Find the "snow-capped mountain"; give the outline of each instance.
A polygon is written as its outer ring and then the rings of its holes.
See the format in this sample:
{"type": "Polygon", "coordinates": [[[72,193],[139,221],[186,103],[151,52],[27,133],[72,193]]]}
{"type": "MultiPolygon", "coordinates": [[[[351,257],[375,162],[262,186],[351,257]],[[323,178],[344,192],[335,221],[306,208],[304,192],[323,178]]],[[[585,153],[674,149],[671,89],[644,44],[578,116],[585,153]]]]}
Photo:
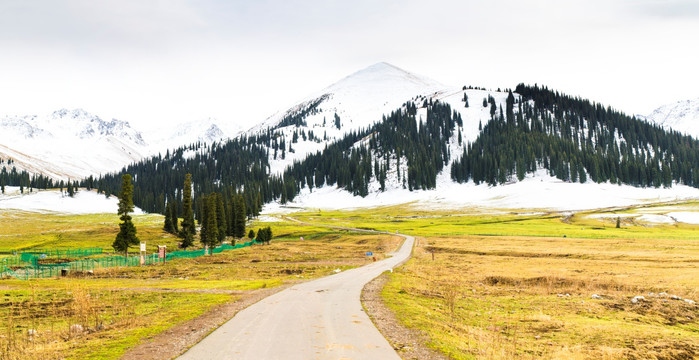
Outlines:
{"type": "Polygon", "coordinates": [[[82,109],[61,109],[45,115],[13,116],[0,117],[0,156],[5,167],[7,160],[12,159],[12,165],[7,171],[14,167],[18,171],[24,170],[31,174],[41,174],[57,179],[77,179],[119,170],[126,165],[166,150],[197,142],[208,143],[225,139],[238,134],[241,130],[235,129],[224,132],[217,124],[216,120],[211,118],[174,126],[174,131],[168,134],[159,130],[149,134],[135,129],[126,121],[115,119],[105,120],[82,109]]]}
{"type": "MultiPolygon", "coordinates": [[[[125,171],[133,175],[146,190],[133,200],[148,212],[162,212],[164,204],[151,200],[181,191],[177,182],[153,184],[162,170],[196,174],[194,192],[212,191],[212,186],[244,187],[248,199],[257,199],[256,203],[292,203],[312,207],[325,199],[340,207],[420,201],[457,206],[471,204],[503,208],[550,207],[570,209],[640,203],[644,201],[699,197],[699,167],[693,159],[699,158],[699,141],[679,142],[667,132],[609,109],[541,87],[522,84],[513,89],[489,90],[464,86],[450,87],[383,62],[357,72],[302,100],[287,110],[279,112],[245,133],[245,137],[211,147],[190,148],[130,165],[125,171]]],[[[60,111],[45,117],[5,118],[5,123],[23,134],[23,139],[31,141],[52,136],[59,131],[43,123],[59,119],[70,127],[70,135],[78,143],[94,138],[124,141],[135,144],[138,137],[118,132],[116,122],[106,130],[79,111],[60,111]]],[[[238,130],[225,130],[214,118],[168,127],[173,131],[141,136],[150,154],[197,142],[206,143],[233,136],[238,130]]],[[[121,174],[114,173],[101,178],[110,193],[117,193],[121,174]]],[[[57,163],[54,154],[32,158],[29,164],[57,163]]],[[[22,155],[16,151],[12,158],[22,155]]]]}
{"type": "Polygon", "coordinates": [[[366,127],[381,120],[382,115],[386,114],[398,108],[406,101],[417,96],[431,95],[449,88],[427,77],[414,74],[387,63],[381,62],[358,71],[344,78],[322,90],[307,97],[287,110],[279,112],[271,116],[264,122],[252,130],[288,125],[284,122],[295,116],[300,116],[307,126],[313,128],[321,128],[328,133],[328,137],[337,137],[351,131],[366,127]],[[334,117],[336,113],[340,119],[340,129],[336,127],[334,117]]]}
{"type": "Polygon", "coordinates": [[[0,118],[0,158],[5,160],[12,159],[12,166],[19,171],[25,170],[32,174],[42,174],[58,179],[79,178],[119,169],[126,164],[139,160],[150,153],[141,133],[130,126],[128,122],[113,119],[108,121],[102,119],[81,109],[62,109],[43,116],[17,116],[0,118]]]}
{"type": "Polygon", "coordinates": [[[301,160],[307,155],[323,149],[325,145],[344,136],[350,132],[368,128],[373,124],[381,121],[383,116],[399,108],[408,101],[420,97],[428,97],[443,96],[454,89],[429,78],[411,73],[388,63],[381,62],[358,71],[305,98],[289,109],[275,113],[262,123],[249,130],[249,135],[272,129],[279,135],[284,137],[287,143],[291,143],[295,132],[303,131],[305,136],[313,132],[313,139],[304,138],[292,144],[293,152],[287,152],[284,157],[271,155],[270,160],[272,172],[279,173],[295,160],[301,160]]]}
{"type": "Polygon", "coordinates": [[[166,132],[158,131],[149,133],[147,137],[152,145],[151,147],[155,153],[169,149],[173,149],[185,145],[196,143],[203,143],[208,144],[235,137],[239,135],[242,131],[241,127],[235,124],[227,124],[210,117],[199,120],[181,123],[174,126],[172,132],[166,132]]]}
{"type": "Polygon", "coordinates": [[[675,130],[699,139],[699,97],[698,99],[681,101],[671,104],[663,105],[655,110],[647,116],[642,117],[663,127],[675,130]]]}

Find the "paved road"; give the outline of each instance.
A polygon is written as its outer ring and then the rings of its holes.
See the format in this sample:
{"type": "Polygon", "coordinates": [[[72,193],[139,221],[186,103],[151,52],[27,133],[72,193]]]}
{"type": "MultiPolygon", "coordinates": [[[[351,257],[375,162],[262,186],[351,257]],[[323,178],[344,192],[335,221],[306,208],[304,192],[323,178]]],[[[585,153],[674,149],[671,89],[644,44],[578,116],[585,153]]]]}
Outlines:
{"type": "Polygon", "coordinates": [[[360,294],[364,285],[380,274],[406,261],[410,256],[414,241],[414,237],[404,236],[406,240],[398,251],[389,258],[357,268],[294,286],[273,295],[241,311],[233,318],[177,359],[183,360],[224,359],[248,360],[287,359],[392,359],[401,360],[393,348],[375,327],[363,310],[360,300],[360,294]]]}

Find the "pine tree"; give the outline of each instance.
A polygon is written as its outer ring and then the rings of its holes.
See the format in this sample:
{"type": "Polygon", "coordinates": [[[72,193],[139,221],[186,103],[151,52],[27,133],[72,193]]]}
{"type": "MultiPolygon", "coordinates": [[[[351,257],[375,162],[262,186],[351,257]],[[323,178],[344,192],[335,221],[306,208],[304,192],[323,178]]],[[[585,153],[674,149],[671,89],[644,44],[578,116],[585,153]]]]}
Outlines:
{"type": "Polygon", "coordinates": [[[219,243],[223,242],[226,236],[227,222],[224,204],[222,195],[219,193],[214,193],[216,205],[217,225],[218,226],[217,233],[217,239],[219,243]]]}
{"type": "Polygon", "coordinates": [[[166,207],[166,211],[164,219],[164,224],[163,229],[165,232],[172,233],[174,232],[174,228],[172,222],[172,218],[171,214],[172,206],[168,203],[166,207]]]}
{"type": "Polygon", "coordinates": [[[191,174],[187,173],[185,176],[183,191],[183,219],[181,225],[181,230],[180,235],[183,239],[181,245],[181,247],[185,249],[193,245],[193,237],[196,233],[192,208],[192,199],[191,192],[192,188],[191,181],[191,174]]]}
{"type": "Polygon", "coordinates": [[[234,236],[237,238],[243,238],[245,235],[246,213],[246,207],[244,199],[242,195],[237,196],[237,208],[238,210],[236,220],[235,219],[234,236]]]}
{"type": "Polygon", "coordinates": [[[176,201],[172,201],[174,202],[171,202],[171,206],[170,217],[171,215],[172,233],[175,234],[179,234],[178,223],[178,216],[177,211],[178,207],[176,201]]]}
{"type": "Polygon", "coordinates": [[[136,229],[129,214],[134,210],[133,198],[133,186],[131,182],[131,175],[125,173],[122,177],[122,188],[119,194],[118,213],[122,222],[119,226],[120,230],[115,239],[112,245],[115,251],[123,251],[127,257],[128,255],[128,249],[130,246],[139,244],[139,240],[136,234],[136,229]]]}
{"type": "Polygon", "coordinates": [[[253,229],[250,229],[248,234],[248,238],[251,240],[255,238],[255,233],[253,229]]]}
{"type": "Polygon", "coordinates": [[[209,242],[208,237],[210,233],[209,228],[209,223],[210,209],[208,205],[208,196],[204,195],[201,199],[200,205],[203,203],[203,207],[198,211],[199,217],[197,220],[201,226],[200,231],[200,241],[204,246],[208,246],[209,242]]]}
{"type": "Polygon", "coordinates": [[[218,242],[218,231],[217,216],[216,212],[217,208],[217,198],[215,194],[211,194],[202,201],[206,202],[204,213],[205,215],[202,222],[201,241],[203,245],[213,248],[218,242]]]}
{"type": "Polygon", "coordinates": [[[258,229],[256,240],[257,242],[269,244],[271,240],[272,236],[272,232],[270,227],[269,226],[267,227],[258,229]]]}
{"type": "Polygon", "coordinates": [[[341,129],[341,121],[339,116],[338,116],[336,112],[334,115],[334,123],[337,129],[341,129]]]}

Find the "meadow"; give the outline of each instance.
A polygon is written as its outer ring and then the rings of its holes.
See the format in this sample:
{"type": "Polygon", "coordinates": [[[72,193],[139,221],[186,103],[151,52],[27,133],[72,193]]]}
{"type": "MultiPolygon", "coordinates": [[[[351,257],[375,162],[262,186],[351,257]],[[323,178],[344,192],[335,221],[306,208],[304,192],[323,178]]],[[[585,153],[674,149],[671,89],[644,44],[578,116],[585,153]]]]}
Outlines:
{"type": "Polygon", "coordinates": [[[422,210],[415,207],[389,207],[376,209],[338,212],[325,211],[294,214],[296,219],[418,235],[413,259],[392,273],[382,295],[385,303],[405,326],[423,332],[429,339],[429,346],[455,359],[693,359],[699,356],[699,309],[695,303],[699,298],[699,226],[683,224],[662,225],[639,222],[634,216],[638,212],[647,213],[658,207],[666,211],[696,207],[696,203],[679,203],[572,213],[551,213],[543,211],[507,211],[472,209],[456,212],[422,210]],[[620,218],[620,227],[616,228],[616,217],[620,218]]]}
{"type": "MultiPolygon", "coordinates": [[[[382,293],[383,300],[405,326],[425,333],[429,346],[455,359],[692,359],[699,356],[699,309],[693,301],[699,300],[699,226],[684,224],[652,224],[639,221],[638,213],[685,211],[699,207],[694,201],[561,214],[539,210],[466,209],[459,211],[420,208],[417,204],[345,211],[303,211],[251,224],[252,229],[271,225],[275,237],[270,245],[249,247],[197,258],[177,260],[154,266],[100,269],[91,274],[76,273],[64,278],[27,280],[1,279],[0,283],[0,359],[118,359],[135,346],[230,303],[241,302],[262,290],[277,288],[362,265],[371,261],[364,253],[371,250],[380,257],[398,247],[400,237],[324,227],[329,225],[415,235],[417,239],[413,259],[392,273],[382,293]]],[[[102,247],[108,250],[118,227],[115,215],[70,215],[9,212],[0,217],[0,249],[102,247]]],[[[134,217],[141,238],[152,252],[160,244],[174,250],[178,240],[162,231],[162,216],[146,215],[134,217]]]]}
{"type": "MultiPolygon", "coordinates": [[[[192,320],[224,304],[243,300],[261,289],[275,288],[362,265],[370,261],[365,255],[366,250],[379,254],[393,250],[400,242],[399,238],[387,235],[377,236],[281,221],[277,223],[252,224],[252,226],[271,226],[275,237],[270,245],[259,245],[191,259],[180,259],[153,266],[98,269],[91,273],[74,273],[67,277],[47,279],[21,280],[10,278],[0,280],[0,359],[118,359],[130,349],[169,329],[192,320]]],[[[0,249],[103,247],[108,250],[118,229],[116,215],[70,215],[9,212],[0,217],[0,249]]],[[[158,245],[168,245],[169,250],[176,246],[177,239],[161,231],[163,218],[158,215],[134,216],[140,239],[147,242],[149,253],[158,245]]]]}

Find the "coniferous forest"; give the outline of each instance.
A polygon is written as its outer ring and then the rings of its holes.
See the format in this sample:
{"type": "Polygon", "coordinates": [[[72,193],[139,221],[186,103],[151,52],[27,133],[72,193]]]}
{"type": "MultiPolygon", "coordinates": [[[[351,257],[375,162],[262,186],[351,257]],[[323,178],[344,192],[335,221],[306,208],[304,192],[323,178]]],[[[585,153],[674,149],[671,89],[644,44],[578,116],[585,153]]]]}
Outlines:
{"type": "Polygon", "coordinates": [[[454,163],[451,170],[452,179],[461,182],[472,180],[476,183],[501,184],[515,178],[522,180],[526,174],[542,168],[561,180],[576,182],[609,182],[639,186],[670,187],[674,182],[699,188],[699,141],[674,131],[668,131],[656,126],[582,99],[566,96],[543,88],[519,85],[515,91],[523,97],[517,104],[511,92],[508,97],[504,114],[493,115],[476,141],[465,148],[463,153],[454,163]]]}
{"type": "MultiPolygon", "coordinates": [[[[458,182],[470,181],[495,185],[523,179],[528,173],[543,169],[561,180],[573,182],[609,182],[645,187],[671,186],[674,182],[699,188],[699,141],[674,131],[669,131],[590,101],[565,95],[540,87],[519,84],[513,93],[509,90],[504,109],[490,96],[483,100],[483,106],[489,109],[490,118],[474,142],[463,144],[463,153],[451,154],[449,145],[457,136],[460,145],[463,126],[461,115],[447,104],[424,98],[414,98],[369,128],[349,132],[342,138],[326,145],[324,149],[292,163],[282,174],[270,174],[269,158],[282,160],[300,138],[320,141],[319,137],[305,129],[305,117],[316,112],[320,102],[313,102],[284,118],[283,123],[258,133],[211,145],[194,144],[130,165],[118,173],[84,180],[81,184],[107,194],[117,194],[122,173],[133,174],[134,203],[147,212],[182,214],[182,185],[185,174],[192,174],[195,217],[201,221],[211,194],[216,194],[218,206],[230,212],[238,200],[242,201],[247,217],[256,217],[264,203],[275,201],[285,203],[294,199],[302,188],[313,189],[327,185],[340,187],[358,196],[367,196],[371,182],[378,184],[378,192],[386,189],[387,174],[391,172],[402,187],[409,190],[432,189],[436,187],[437,175],[451,163],[451,178],[458,182]],[[289,140],[278,130],[286,126],[296,129],[289,140]],[[418,117],[418,109],[425,109],[418,117]]],[[[228,223],[226,234],[234,231],[228,223]]],[[[342,123],[337,114],[333,122],[342,123]]]]}

